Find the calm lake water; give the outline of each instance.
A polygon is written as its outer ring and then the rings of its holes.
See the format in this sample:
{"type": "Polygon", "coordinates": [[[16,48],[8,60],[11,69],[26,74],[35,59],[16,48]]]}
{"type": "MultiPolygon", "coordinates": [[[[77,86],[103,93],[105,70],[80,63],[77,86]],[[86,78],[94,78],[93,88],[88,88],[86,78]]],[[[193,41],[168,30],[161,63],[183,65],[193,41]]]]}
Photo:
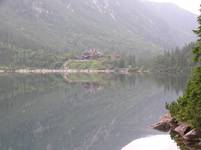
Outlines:
{"type": "MultiPolygon", "coordinates": [[[[67,76],[55,75],[2,75],[0,78],[0,149],[3,150],[121,150],[124,146],[124,150],[131,148],[134,150],[145,150],[142,148],[136,148],[135,146],[140,144],[150,143],[150,140],[159,141],[155,139],[161,139],[174,145],[169,149],[164,144],[164,150],[178,150],[175,143],[170,140],[169,136],[154,130],[150,128],[150,125],[156,122],[166,112],[165,107],[166,102],[170,103],[180,95],[186,84],[186,78],[180,77],[174,77],[147,75],[136,75],[132,76],[114,75],[96,75],[92,76],[80,75],[71,75],[67,76]]],[[[149,150],[157,149],[149,146],[149,150]]],[[[151,142],[152,146],[156,145],[151,142]]]]}

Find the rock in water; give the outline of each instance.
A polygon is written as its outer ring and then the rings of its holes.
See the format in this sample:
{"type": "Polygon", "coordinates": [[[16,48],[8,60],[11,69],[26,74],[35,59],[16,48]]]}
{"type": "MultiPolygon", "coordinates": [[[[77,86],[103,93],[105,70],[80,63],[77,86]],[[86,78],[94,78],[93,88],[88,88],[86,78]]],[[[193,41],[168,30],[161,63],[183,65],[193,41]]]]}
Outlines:
{"type": "Polygon", "coordinates": [[[178,126],[173,130],[176,132],[182,136],[183,136],[192,129],[190,127],[188,124],[184,123],[180,123],[179,126],[178,126]]]}
{"type": "Polygon", "coordinates": [[[159,122],[151,126],[153,129],[159,130],[164,132],[168,132],[171,128],[171,126],[175,121],[175,119],[171,117],[170,113],[165,114],[163,117],[161,117],[159,122]]]}
{"type": "Polygon", "coordinates": [[[198,139],[201,138],[201,131],[197,130],[198,129],[194,129],[186,133],[183,137],[185,140],[190,141],[195,141],[196,139],[200,140],[198,139]]]}

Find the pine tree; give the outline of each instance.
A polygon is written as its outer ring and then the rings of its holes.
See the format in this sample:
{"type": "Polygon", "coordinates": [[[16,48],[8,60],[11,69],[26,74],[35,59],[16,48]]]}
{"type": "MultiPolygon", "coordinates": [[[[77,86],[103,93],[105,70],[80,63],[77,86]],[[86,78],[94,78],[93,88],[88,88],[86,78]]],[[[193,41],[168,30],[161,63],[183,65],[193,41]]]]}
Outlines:
{"type": "Polygon", "coordinates": [[[201,14],[198,18],[198,23],[199,25],[197,29],[193,31],[198,35],[198,38],[197,45],[193,51],[195,55],[195,60],[199,65],[196,67],[192,77],[188,84],[183,96],[178,99],[177,102],[173,102],[173,103],[167,106],[167,107],[172,115],[173,116],[179,121],[186,122],[191,126],[197,128],[201,130],[201,65],[200,67],[201,61],[201,14]]]}
{"type": "MultiPolygon", "coordinates": [[[[193,52],[195,55],[195,59],[194,57],[195,62],[196,62],[200,63],[201,61],[201,14],[200,15],[199,15],[197,20],[199,25],[197,29],[195,30],[194,31],[195,35],[196,33],[198,37],[199,38],[197,42],[197,46],[194,48],[193,52]]],[[[201,13],[201,9],[200,8],[200,13],[201,13]]]]}

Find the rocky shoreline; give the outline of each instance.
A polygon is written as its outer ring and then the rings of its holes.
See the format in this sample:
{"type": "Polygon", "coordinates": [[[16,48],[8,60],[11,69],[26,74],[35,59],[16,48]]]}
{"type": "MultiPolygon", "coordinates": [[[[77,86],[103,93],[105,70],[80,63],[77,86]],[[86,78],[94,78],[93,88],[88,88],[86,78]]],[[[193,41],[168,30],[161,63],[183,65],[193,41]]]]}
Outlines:
{"type": "Polygon", "coordinates": [[[33,70],[19,69],[21,70],[16,70],[15,73],[40,73],[38,74],[42,73],[40,74],[56,73],[111,73],[115,71],[112,70],[96,70],[84,69],[86,70],[82,69],[84,70],[69,69],[65,70],[66,69],[39,69],[33,70]]]}
{"type": "Polygon", "coordinates": [[[175,118],[172,117],[170,113],[168,113],[166,114],[160,118],[159,122],[151,126],[154,129],[164,132],[169,132],[171,136],[178,144],[178,145],[183,147],[184,146],[190,150],[196,150],[201,149],[201,130],[200,130],[193,128],[187,124],[182,122],[178,122],[175,118]]]}
{"type": "MultiPolygon", "coordinates": [[[[129,70],[125,69],[114,70],[110,69],[101,70],[91,69],[19,69],[15,70],[0,70],[0,73],[11,73],[28,74],[32,73],[37,74],[42,74],[59,73],[85,73],[89,74],[96,73],[115,73],[124,74],[128,74],[130,73],[129,70]]],[[[148,73],[150,72],[145,70],[145,71],[144,71],[139,70],[135,71],[135,73],[148,73]]]]}
{"type": "Polygon", "coordinates": [[[19,69],[15,70],[0,70],[0,73],[12,73],[27,74],[33,73],[34,74],[45,74],[60,73],[112,73],[115,71],[113,70],[95,70],[85,69],[81,70],[75,69],[19,69]]]}

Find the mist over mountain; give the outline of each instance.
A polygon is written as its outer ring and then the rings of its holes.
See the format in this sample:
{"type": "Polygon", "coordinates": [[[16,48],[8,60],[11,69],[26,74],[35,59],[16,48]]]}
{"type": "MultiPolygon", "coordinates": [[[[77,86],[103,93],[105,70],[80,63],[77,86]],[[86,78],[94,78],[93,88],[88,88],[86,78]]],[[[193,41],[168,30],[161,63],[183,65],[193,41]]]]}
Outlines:
{"type": "Polygon", "coordinates": [[[119,52],[132,53],[138,56],[151,55],[158,53],[162,50],[178,47],[195,40],[195,37],[192,31],[196,26],[196,15],[193,14],[172,4],[164,3],[158,3],[136,0],[6,0],[0,2],[0,43],[8,43],[20,48],[37,49],[42,49],[56,51],[81,51],[92,48],[96,48],[105,51],[115,51],[119,52]]]}

